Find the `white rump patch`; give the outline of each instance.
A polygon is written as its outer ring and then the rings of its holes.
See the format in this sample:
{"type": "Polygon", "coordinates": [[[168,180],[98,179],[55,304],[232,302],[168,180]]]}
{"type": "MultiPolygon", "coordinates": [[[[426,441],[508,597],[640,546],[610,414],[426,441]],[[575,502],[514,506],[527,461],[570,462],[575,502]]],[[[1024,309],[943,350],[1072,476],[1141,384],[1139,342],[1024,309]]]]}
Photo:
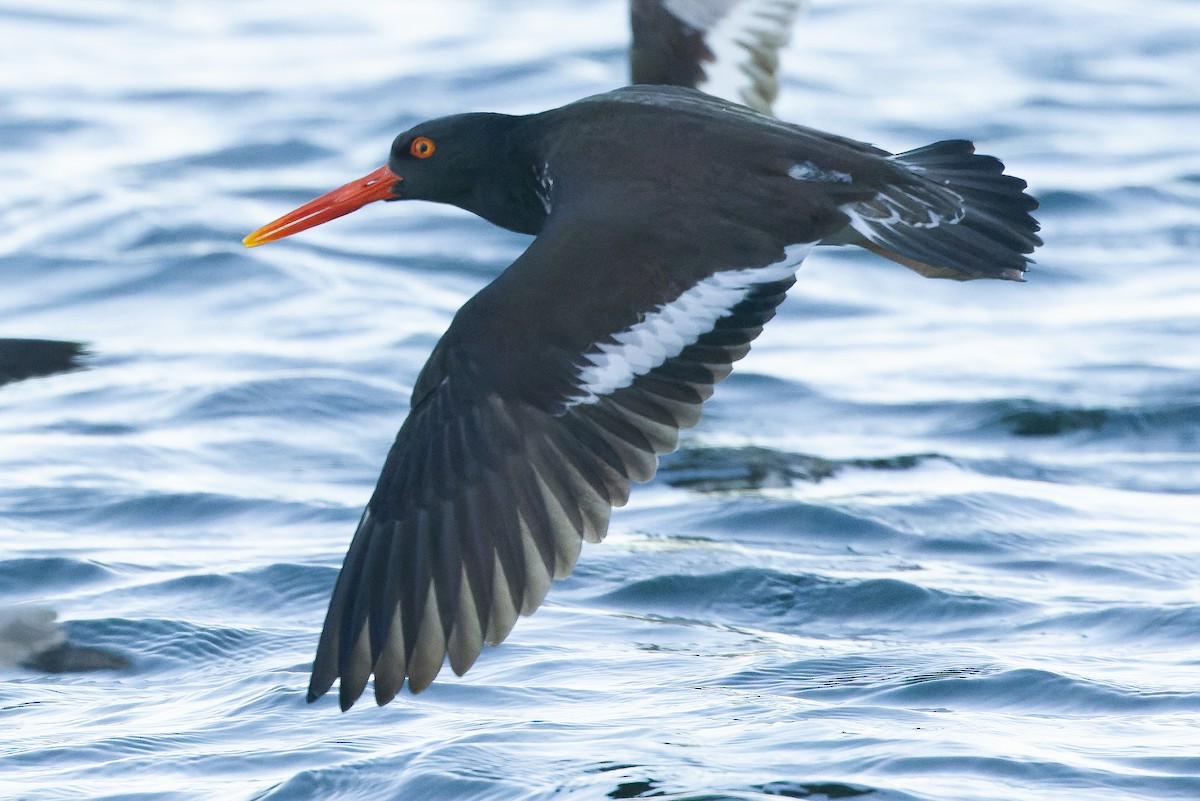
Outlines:
{"type": "Polygon", "coordinates": [[[809,160],[792,166],[787,173],[791,178],[801,181],[832,183],[852,183],[852,176],[848,173],[835,170],[824,170],[809,160]]]}
{"type": "Polygon", "coordinates": [[[760,64],[775,64],[777,51],[789,42],[792,27],[804,0],[664,0],[664,5],[670,13],[692,28],[704,32],[706,44],[714,57],[714,61],[700,64],[706,77],[696,88],[707,93],[749,106],[765,113],[770,113],[770,102],[777,86],[774,74],[763,69],[760,64]]]}
{"type": "Polygon", "coordinates": [[[702,335],[711,331],[718,320],[725,316],[757,286],[793,276],[814,243],[791,245],[785,249],[785,258],[765,267],[722,271],[702,280],[675,299],[647,313],[639,323],[611,336],[612,342],[599,342],[584,354],[578,369],[578,393],[568,401],[568,406],[592,403],[632,383],[637,376],[644,375],[680,353],[702,335]]]}

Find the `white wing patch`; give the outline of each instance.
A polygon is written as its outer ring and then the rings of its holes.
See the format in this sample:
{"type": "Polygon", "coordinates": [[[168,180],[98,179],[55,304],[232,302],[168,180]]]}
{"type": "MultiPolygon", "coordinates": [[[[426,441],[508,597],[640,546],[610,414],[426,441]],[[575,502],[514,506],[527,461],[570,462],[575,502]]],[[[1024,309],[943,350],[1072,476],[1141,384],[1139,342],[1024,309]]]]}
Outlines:
{"type": "Polygon", "coordinates": [[[695,88],[707,93],[749,106],[769,114],[777,85],[774,73],[779,51],[789,40],[792,27],[804,0],[664,0],[664,6],[675,16],[689,26],[704,32],[706,45],[714,57],[714,62],[701,65],[707,78],[695,88]]]}
{"type": "Polygon", "coordinates": [[[610,341],[598,342],[584,354],[578,369],[578,393],[567,402],[567,406],[595,403],[601,398],[631,384],[636,377],[649,372],[680,353],[704,334],[712,330],[718,320],[727,315],[755,286],[784,279],[794,274],[815,243],[805,243],[786,247],[784,260],[762,267],[718,272],[687,290],[674,300],[655,309],[633,326],[610,337],[610,341]]]}

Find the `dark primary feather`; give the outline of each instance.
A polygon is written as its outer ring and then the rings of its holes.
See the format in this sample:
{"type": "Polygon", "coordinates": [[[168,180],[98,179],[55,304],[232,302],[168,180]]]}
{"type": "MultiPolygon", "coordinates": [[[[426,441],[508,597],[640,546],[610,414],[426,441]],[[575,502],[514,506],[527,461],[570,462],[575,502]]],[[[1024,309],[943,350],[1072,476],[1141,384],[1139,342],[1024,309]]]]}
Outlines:
{"type": "Polygon", "coordinates": [[[704,41],[704,30],[687,24],[669,11],[661,0],[631,0],[630,9],[632,38],[630,54],[631,82],[635,84],[656,84],[695,87],[705,78],[702,63],[714,57],[704,41]]]}

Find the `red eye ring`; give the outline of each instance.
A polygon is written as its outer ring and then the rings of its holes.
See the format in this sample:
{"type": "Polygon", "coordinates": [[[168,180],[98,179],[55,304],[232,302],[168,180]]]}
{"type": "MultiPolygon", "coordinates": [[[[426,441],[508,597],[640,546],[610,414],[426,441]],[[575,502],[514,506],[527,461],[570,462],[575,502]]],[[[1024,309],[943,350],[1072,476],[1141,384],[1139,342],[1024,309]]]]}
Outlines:
{"type": "Polygon", "coordinates": [[[427,158],[435,152],[436,148],[435,143],[430,138],[423,136],[418,136],[412,142],[410,146],[410,154],[418,158],[427,158]]]}

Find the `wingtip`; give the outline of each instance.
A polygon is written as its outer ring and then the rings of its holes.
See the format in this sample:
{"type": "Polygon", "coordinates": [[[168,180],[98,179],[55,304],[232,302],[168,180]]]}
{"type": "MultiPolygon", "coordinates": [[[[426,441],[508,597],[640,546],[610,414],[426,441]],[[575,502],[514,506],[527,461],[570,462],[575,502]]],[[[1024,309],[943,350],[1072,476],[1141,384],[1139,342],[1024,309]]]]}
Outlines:
{"type": "MultiPolygon", "coordinates": [[[[348,711],[358,699],[359,694],[354,694],[344,683],[339,683],[338,692],[338,703],[341,711],[344,712],[348,711]]],[[[332,684],[321,687],[316,682],[312,682],[306,694],[306,703],[313,704],[326,695],[332,687],[332,684]]]]}

